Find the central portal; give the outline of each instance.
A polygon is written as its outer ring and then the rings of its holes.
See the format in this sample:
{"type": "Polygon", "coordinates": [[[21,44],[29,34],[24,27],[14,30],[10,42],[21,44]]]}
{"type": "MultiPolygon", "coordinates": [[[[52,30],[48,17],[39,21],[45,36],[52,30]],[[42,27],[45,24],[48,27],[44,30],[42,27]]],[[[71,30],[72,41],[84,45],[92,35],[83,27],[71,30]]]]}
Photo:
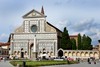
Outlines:
{"type": "Polygon", "coordinates": [[[63,52],[64,51],[60,50],[58,52],[58,57],[62,57],[63,56],[63,52]]]}

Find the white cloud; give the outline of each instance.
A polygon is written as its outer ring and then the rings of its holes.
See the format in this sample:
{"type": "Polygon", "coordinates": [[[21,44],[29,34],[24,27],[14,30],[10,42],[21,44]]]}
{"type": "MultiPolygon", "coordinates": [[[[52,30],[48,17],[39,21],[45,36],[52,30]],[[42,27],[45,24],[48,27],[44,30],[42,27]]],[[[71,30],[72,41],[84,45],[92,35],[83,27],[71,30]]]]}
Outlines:
{"type": "Polygon", "coordinates": [[[92,43],[93,45],[97,45],[98,43],[99,38],[100,40],[100,29],[99,31],[100,27],[100,25],[99,27],[100,23],[98,23],[95,19],[91,18],[93,19],[88,19],[82,20],[78,22],[74,22],[74,24],[71,20],[71,22],[68,20],[62,20],[57,23],[56,26],[57,27],[61,30],[63,31],[63,28],[66,27],[67,27],[68,31],[70,35],[78,35],[76,34],[81,33],[81,35],[85,34],[90,37],[91,37],[93,42],[92,43]]]}
{"type": "Polygon", "coordinates": [[[63,31],[64,27],[66,27],[68,22],[70,21],[67,20],[62,20],[58,21],[55,25],[56,27],[63,31]]]}

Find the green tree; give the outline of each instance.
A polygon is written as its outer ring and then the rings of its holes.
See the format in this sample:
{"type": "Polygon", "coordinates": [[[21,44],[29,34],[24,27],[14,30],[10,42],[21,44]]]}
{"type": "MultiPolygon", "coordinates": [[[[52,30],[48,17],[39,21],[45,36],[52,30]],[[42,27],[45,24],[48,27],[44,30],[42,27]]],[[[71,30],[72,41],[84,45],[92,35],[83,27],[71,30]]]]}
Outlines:
{"type": "Polygon", "coordinates": [[[91,50],[93,48],[91,44],[92,40],[89,36],[87,36],[84,34],[82,38],[82,49],[85,50],[91,50]]]}
{"type": "Polygon", "coordinates": [[[81,36],[79,32],[78,37],[78,45],[77,49],[80,50],[82,50],[82,45],[81,36]]]}
{"type": "Polygon", "coordinates": [[[87,45],[88,49],[87,47],[88,50],[92,50],[93,48],[91,44],[92,40],[88,35],[87,37],[87,45]]]}
{"type": "Polygon", "coordinates": [[[65,28],[67,27],[65,27],[63,32],[62,33],[61,46],[61,48],[66,50],[67,49],[71,49],[72,48],[70,38],[68,32],[69,31],[65,28]]]}
{"type": "Polygon", "coordinates": [[[76,50],[76,41],[73,37],[71,40],[72,44],[72,50],[76,50]]]}
{"type": "Polygon", "coordinates": [[[82,42],[81,46],[82,44],[82,49],[85,50],[87,49],[86,42],[86,35],[84,34],[82,38],[82,42]]]}

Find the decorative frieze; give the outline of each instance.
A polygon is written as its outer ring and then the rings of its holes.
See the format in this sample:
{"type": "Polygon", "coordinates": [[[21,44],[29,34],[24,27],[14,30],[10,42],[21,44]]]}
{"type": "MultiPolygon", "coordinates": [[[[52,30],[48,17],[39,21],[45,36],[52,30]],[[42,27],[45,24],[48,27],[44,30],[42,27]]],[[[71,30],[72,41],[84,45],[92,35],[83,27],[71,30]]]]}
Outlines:
{"type": "Polygon", "coordinates": [[[35,35],[36,35],[36,39],[57,39],[57,34],[53,33],[55,34],[50,33],[52,34],[47,33],[49,34],[38,34],[40,33],[36,34],[24,34],[25,33],[19,35],[19,34],[14,35],[14,39],[34,39],[35,35]]]}

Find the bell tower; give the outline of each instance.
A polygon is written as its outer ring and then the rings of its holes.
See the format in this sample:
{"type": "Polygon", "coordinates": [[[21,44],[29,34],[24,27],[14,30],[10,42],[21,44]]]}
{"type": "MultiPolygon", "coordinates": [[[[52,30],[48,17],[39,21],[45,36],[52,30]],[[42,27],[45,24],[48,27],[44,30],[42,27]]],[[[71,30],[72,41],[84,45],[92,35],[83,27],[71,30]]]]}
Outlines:
{"type": "Polygon", "coordinates": [[[43,15],[44,13],[44,9],[42,5],[41,12],[43,15]]]}

